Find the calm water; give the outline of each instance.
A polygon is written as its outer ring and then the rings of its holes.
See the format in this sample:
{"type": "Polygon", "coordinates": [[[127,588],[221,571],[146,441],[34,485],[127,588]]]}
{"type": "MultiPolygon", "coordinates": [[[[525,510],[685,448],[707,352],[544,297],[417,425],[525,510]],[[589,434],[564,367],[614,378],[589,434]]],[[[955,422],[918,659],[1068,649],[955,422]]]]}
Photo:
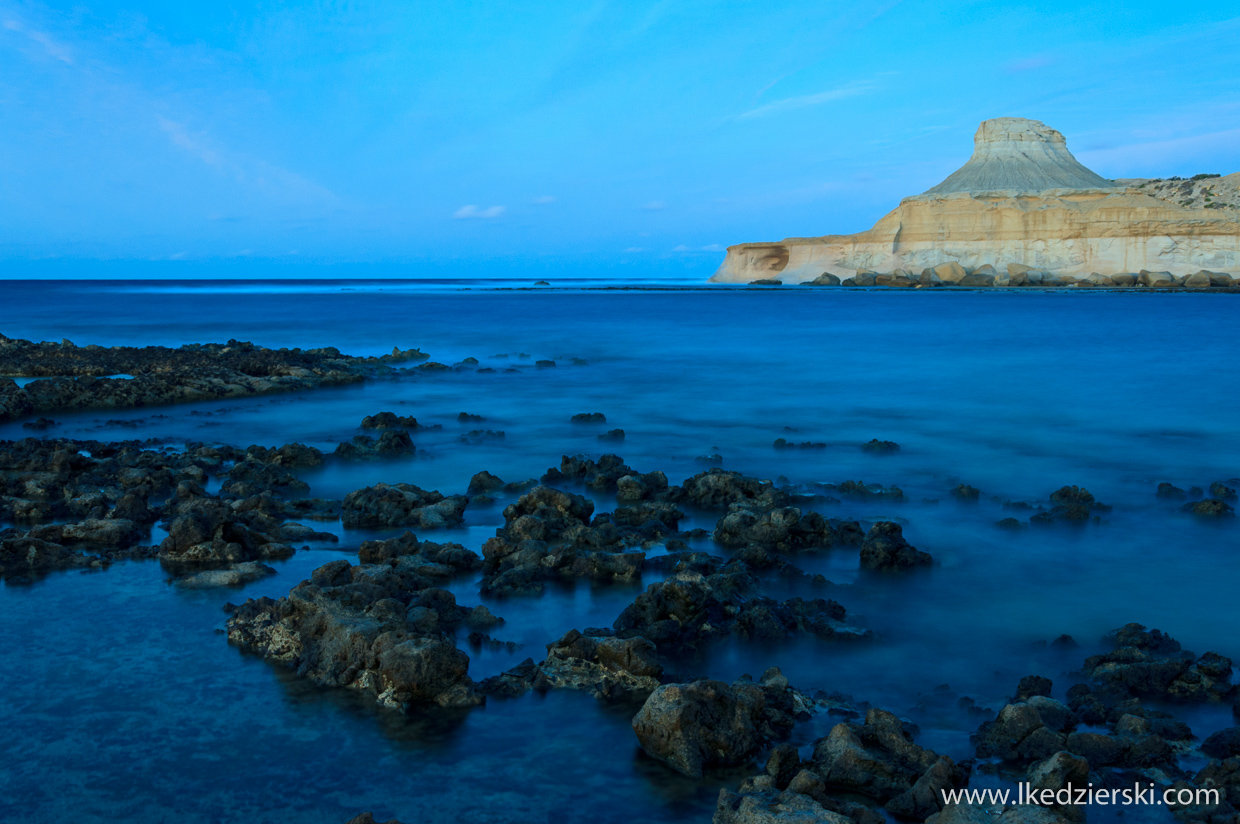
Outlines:
{"type": "MultiPolygon", "coordinates": [[[[304,475],[315,495],[334,497],[378,481],[407,481],[452,494],[483,468],[510,480],[539,476],[564,454],[616,451],[638,470],[664,469],[674,483],[704,468],[697,456],[720,453],[725,467],[797,483],[861,480],[902,486],[909,503],[877,505],[846,501],[823,509],[831,517],[900,519],[910,540],[940,561],[931,572],[896,580],[860,576],[855,549],[796,559],[837,584],[829,593],[881,636],[875,644],[847,647],[801,642],[784,649],[722,646],[693,673],[728,678],[778,664],[801,689],[838,690],[916,718],[927,744],[962,758],[978,720],[911,708],[939,683],[997,707],[1021,676],[1035,672],[1055,678],[1059,693],[1103,632],[1132,620],[1163,628],[1192,649],[1240,656],[1234,629],[1240,570],[1235,523],[1202,524],[1153,499],[1158,481],[1201,486],[1240,475],[1239,376],[1228,356],[1240,336],[1239,303],[1227,295],[1090,293],[922,293],[730,288],[662,291],[495,289],[500,283],[318,283],[308,284],[0,283],[0,331],[8,336],[106,344],[176,344],[237,338],[271,346],[334,346],[354,355],[418,346],[445,364],[474,356],[496,373],[453,372],[249,401],[57,416],[64,437],[156,437],[273,445],[298,440],[328,450],[356,433],[361,417],[387,408],[443,428],[413,433],[420,452],[407,462],[334,466],[304,475]],[[1063,484],[1081,484],[1115,509],[1099,525],[1008,534],[992,524],[1009,513],[988,498],[1038,501],[1063,484]],[[1031,646],[1065,632],[1086,648],[1062,658],[1031,646]],[[984,491],[981,505],[960,506],[947,493],[963,481],[984,491]],[[900,442],[896,455],[872,456],[857,447],[874,437],[900,442]],[[827,449],[775,451],[776,438],[827,443],[827,449]],[[606,427],[569,425],[570,414],[604,411],[606,427]],[[462,443],[459,436],[477,428],[505,431],[505,439],[462,443]],[[627,431],[624,444],[600,444],[595,435],[614,426],[627,431]],[[459,412],[483,415],[484,423],[460,424],[459,412]]],[[[567,692],[498,702],[458,718],[406,720],[372,709],[354,696],[316,689],[229,647],[221,635],[224,602],[284,593],[318,564],[353,553],[364,536],[335,527],[342,543],[300,553],[271,578],[240,591],[184,592],[169,587],[156,563],[123,564],[102,574],[56,574],[32,586],[0,588],[0,816],[23,814],[31,821],[277,821],[338,822],[365,808],[411,821],[707,821],[718,790],[748,771],[700,784],[677,780],[639,753],[628,723],[633,711],[567,692]]],[[[630,587],[577,586],[489,605],[509,623],[494,634],[523,646],[514,653],[469,650],[475,679],[502,670],[574,627],[607,625],[652,577],[630,587]]],[[[465,528],[435,535],[477,548],[503,520],[498,507],[469,511],[465,528]]],[[[1201,736],[1231,723],[1227,708],[1204,708],[1183,715],[1201,736]]],[[[463,603],[482,602],[471,579],[453,585],[463,603]]],[[[830,727],[824,717],[796,733],[803,744],[830,727]]],[[[30,434],[8,423],[0,439],[30,434]]]]}

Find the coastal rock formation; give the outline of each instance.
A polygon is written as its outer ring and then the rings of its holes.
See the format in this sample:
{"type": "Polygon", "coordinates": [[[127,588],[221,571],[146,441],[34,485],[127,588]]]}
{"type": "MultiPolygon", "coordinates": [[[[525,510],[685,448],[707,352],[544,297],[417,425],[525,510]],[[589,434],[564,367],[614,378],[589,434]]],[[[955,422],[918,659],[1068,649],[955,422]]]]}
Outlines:
{"type": "Polygon", "coordinates": [[[491,626],[496,618],[484,607],[459,607],[451,592],[432,586],[440,571],[417,555],[401,556],[381,565],[352,565],[344,559],[327,563],[279,600],[262,597],[233,608],[226,624],[229,641],[273,661],[294,668],[300,675],[325,686],[354,688],[369,694],[383,706],[409,711],[420,706],[467,707],[484,701],[468,675],[469,657],[455,646],[453,636],[459,627],[491,626]]]}
{"type": "MultiPolygon", "coordinates": [[[[712,282],[751,282],[778,277],[785,282],[819,282],[826,272],[844,276],[858,270],[871,273],[869,284],[859,274],[854,285],[935,285],[932,280],[968,286],[1017,285],[1026,269],[1062,276],[1110,276],[1123,273],[1168,272],[1170,280],[1205,270],[1240,270],[1240,213],[1227,197],[1188,197],[1158,184],[1108,181],[1081,165],[1068,150],[1063,135],[1036,120],[999,118],[983,122],[975,135],[974,154],[962,168],[921,195],[909,197],[871,229],[857,234],[788,239],[772,243],[745,243],[729,247],[727,256],[712,282]]],[[[1213,184],[1217,190],[1230,192],[1232,175],[1213,184]]],[[[1202,286],[1214,285],[1208,271],[1202,286]]],[[[1131,285],[1112,281],[1096,285],[1131,285]]]]}

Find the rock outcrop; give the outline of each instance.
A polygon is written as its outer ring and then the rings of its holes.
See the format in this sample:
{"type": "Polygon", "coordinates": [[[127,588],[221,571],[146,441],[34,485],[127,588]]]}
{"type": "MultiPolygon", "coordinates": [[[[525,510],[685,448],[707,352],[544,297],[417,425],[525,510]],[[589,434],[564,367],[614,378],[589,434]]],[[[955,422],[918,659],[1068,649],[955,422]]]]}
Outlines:
{"type": "Polygon", "coordinates": [[[725,261],[712,278],[715,282],[751,282],[778,276],[784,283],[818,281],[825,272],[846,277],[856,270],[891,273],[868,283],[859,275],[854,285],[937,285],[932,281],[969,286],[1017,285],[1004,270],[1010,264],[1063,276],[1100,274],[1104,285],[1129,285],[1104,279],[1120,273],[1166,272],[1183,277],[1204,270],[1240,270],[1240,212],[1225,199],[1183,198],[1180,190],[1110,182],[1081,165],[1068,150],[1063,135],[1037,121],[1018,118],[999,118],[983,122],[976,133],[974,155],[962,168],[925,193],[908,198],[865,233],[789,239],[774,243],[745,243],[730,247],[725,261]],[[954,264],[959,271],[938,271],[941,264],[954,264]]]}

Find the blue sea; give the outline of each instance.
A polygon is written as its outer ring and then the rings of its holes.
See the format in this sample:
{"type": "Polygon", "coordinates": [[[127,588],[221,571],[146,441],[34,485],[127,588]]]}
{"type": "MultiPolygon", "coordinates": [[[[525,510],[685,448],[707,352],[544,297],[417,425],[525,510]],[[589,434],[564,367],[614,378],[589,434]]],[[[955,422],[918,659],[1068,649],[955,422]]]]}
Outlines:
{"type": "MultiPolygon", "coordinates": [[[[1203,523],[1154,497],[1159,481],[1187,488],[1240,477],[1240,371],[1234,366],[1240,307],[1233,295],[1085,291],[909,291],[691,286],[685,283],[441,281],[0,282],[0,332],[10,337],[107,345],[171,345],[239,339],[271,347],[334,347],[357,356],[418,347],[446,365],[474,357],[492,373],[469,368],[247,400],[57,415],[49,437],[108,439],[152,438],[276,446],[296,440],[328,451],[358,433],[362,417],[385,409],[418,418],[417,456],[404,461],[335,465],[303,474],[314,496],[334,498],[383,480],[462,494],[471,476],[484,468],[508,481],[540,476],[564,455],[616,452],[639,471],[663,470],[674,484],[708,467],[702,456],[718,455],[723,467],[795,485],[859,480],[902,487],[906,503],[843,502],[823,507],[827,517],[899,521],[909,541],[937,558],[933,570],[897,579],[862,576],[855,547],[792,560],[835,583],[829,593],[878,636],[869,644],[724,645],[689,673],[729,679],[777,665],[802,691],[837,691],[915,720],[922,744],[964,760],[979,720],[926,702],[939,685],[998,710],[1025,674],[1049,675],[1060,698],[1105,632],[1132,621],[1163,629],[1190,649],[1240,657],[1236,625],[1240,570],[1236,522],[1203,523]],[[1005,500],[1039,502],[1067,483],[1080,485],[1114,508],[1097,524],[1010,532],[996,528],[1005,500]],[[980,504],[961,504],[949,492],[963,482],[982,490],[980,504]],[[1065,654],[1040,644],[1067,633],[1083,645],[1065,654]],[[872,437],[900,443],[895,455],[861,451],[872,437]],[[774,450],[776,438],[823,443],[826,448],[774,450]],[[580,412],[603,412],[604,427],[568,423],[580,412]],[[503,430],[504,438],[460,438],[475,429],[503,430]],[[598,433],[623,428],[623,443],[600,442],[598,433]],[[484,417],[483,423],[459,423],[461,412],[484,417]]],[[[343,822],[363,809],[409,822],[709,822],[717,793],[758,768],[682,780],[641,753],[629,725],[634,710],[567,691],[496,701],[464,715],[404,717],[370,706],[360,695],[318,688],[228,645],[222,633],[225,602],[282,594],[324,562],[354,555],[361,540],[382,533],[315,524],[341,537],[276,564],[279,574],[236,591],[179,591],[156,562],[128,562],[99,573],[55,573],[31,585],[0,587],[0,819],[34,822],[343,822]]],[[[468,649],[475,680],[504,670],[574,628],[606,626],[652,579],[636,585],[551,588],[544,596],[488,601],[467,578],[452,586],[463,604],[485,603],[508,622],[493,634],[521,645],[514,653],[468,649]]],[[[490,509],[469,509],[465,527],[420,536],[478,547],[502,522],[502,502],[490,509]]],[[[1229,707],[1173,708],[1202,737],[1232,723],[1229,707]]],[[[835,721],[823,715],[797,729],[794,742],[806,747],[835,721]]],[[[1130,811],[1117,821],[1172,821],[1151,809],[1130,811]]],[[[11,422],[0,426],[0,440],[31,435],[11,422]]],[[[683,527],[714,525],[699,515],[683,527]]],[[[595,496],[600,512],[616,502],[595,496]]]]}

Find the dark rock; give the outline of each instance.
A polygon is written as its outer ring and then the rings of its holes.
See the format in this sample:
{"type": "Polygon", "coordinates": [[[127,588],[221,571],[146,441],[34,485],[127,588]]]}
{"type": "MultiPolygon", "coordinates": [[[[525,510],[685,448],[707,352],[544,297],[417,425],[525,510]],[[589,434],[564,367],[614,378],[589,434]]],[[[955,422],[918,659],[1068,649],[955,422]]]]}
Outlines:
{"type": "Polygon", "coordinates": [[[890,454],[900,451],[900,447],[898,443],[891,441],[874,439],[862,445],[862,450],[866,452],[882,454],[890,454]]]}
{"type": "Polygon", "coordinates": [[[463,513],[469,500],[464,496],[446,497],[436,491],[425,491],[411,484],[390,485],[381,483],[349,493],[342,504],[342,518],[345,526],[401,526],[419,528],[458,526],[463,522],[463,513]]]}
{"type": "Polygon", "coordinates": [[[980,500],[980,490],[967,484],[961,484],[951,491],[952,496],[958,500],[969,502],[976,502],[980,500]]]}
{"type": "Polygon", "coordinates": [[[598,440],[612,442],[622,442],[625,438],[625,431],[622,429],[614,429],[597,436],[598,440]]]}
{"type": "Polygon", "coordinates": [[[887,521],[879,521],[872,527],[866,537],[861,550],[861,566],[865,569],[877,571],[899,571],[932,565],[933,560],[932,556],[913,547],[904,539],[900,525],[887,521]]]}
{"type": "Polygon", "coordinates": [[[653,691],[631,723],[644,752],[691,778],[701,778],[705,769],[735,766],[749,762],[767,741],[762,729],[766,707],[765,693],[758,686],[739,682],[730,686],[720,681],[703,680],[690,683],[663,685],[653,691]]]}
{"type": "Polygon", "coordinates": [[[360,425],[362,429],[381,430],[401,429],[410,430],[420,428],[416,418],[409,416],[398,416],[395,412],[385,411],[363,418],[360,425]]]}
{"type": "Polygon", "coordinates": [[[1050,697],[1053,684],[1051,679],[1035,675],[1029,675],[1020,680],[1014,701],[1024,701],[1035,696],[1050,697]]]}
{"type": "Polygon", "coordinates": [[[897,815],[922,819],[942,808],[941,790],[963,786],[968,775],[950,759],[918,746],[896,716],[883,710],[872,709],[867,712],[864,724],[846,722],[836,725],[827,736],[815,743],[812,761],[813,769],[829,789],[868,796],[884,803],[889,811],[897,815]]]}
{"type": "Polygon", "coordinates": [[[340,560],[316,569],[311,579],[294,587],[286,598],[250,600],[235,609],[227,620],[228,640],[274,662],[293,667],[299,675],[323,685],[363,690],[383,705],[408,711],[420,706],[462,707],[476,705],[483,700],[467,675],[469,657],[451,644],[451,632],[465,624],[474,611],[458,606],[452,593],[433,587],[419,571],[419,558],[401,558],[390,566],[352,565],[340,560]]]}
{"type": "Polygon", "coordinates": [[[1212,498],[1202,500],[1187,504],[1183,509],[1196,516],[1213,518],[1222,517],[1234,517],[1234,509],[1224,501],[1212,498]]]}
{"type": "Polygon", "coordinates": [[[385,430],[378,440],[364,435],[354,436],[350,441],[339,444],[333,454],[339,458],[350,460],[371,460],[397,458],[416,454],[416,448],[408,432],[402,429],[385,430]]]}
{"type": "Polygon", "coordinates": [[[592,413],[580,413],[572,415],[571,420],[572,423],[606,423],[606,416],[600,412],[594,412],[592,413]]]}
{"type": "Polygon", "coordinates": [[[1201,751],[1211,758],[1224,759],[1240,756],[1240,727],[1232,727],[1215,732],[1205,739],[1201,746],[1201,751]]]}
{"type": "Polygon", "coordinates": [[[1163,482],[1158,485],[1157,494],[1159,498],[1174,500],[1184,500],[1186,496],[1185,491],[1167,482],[1163,482]]]}
{"type": "Polygon", "coordinates": [[[1026,700],[1009,704],[1001,710],[996,720],[983,723],[976,736],[978,743],[977,752],[980,757],[996,757],[1005,761],[1026,764],[1046,758],[1067,747],[1067,733],[1074,731],[1080,719],[1065,705],[1046,696],[1035,696],[1026,700]]]}

